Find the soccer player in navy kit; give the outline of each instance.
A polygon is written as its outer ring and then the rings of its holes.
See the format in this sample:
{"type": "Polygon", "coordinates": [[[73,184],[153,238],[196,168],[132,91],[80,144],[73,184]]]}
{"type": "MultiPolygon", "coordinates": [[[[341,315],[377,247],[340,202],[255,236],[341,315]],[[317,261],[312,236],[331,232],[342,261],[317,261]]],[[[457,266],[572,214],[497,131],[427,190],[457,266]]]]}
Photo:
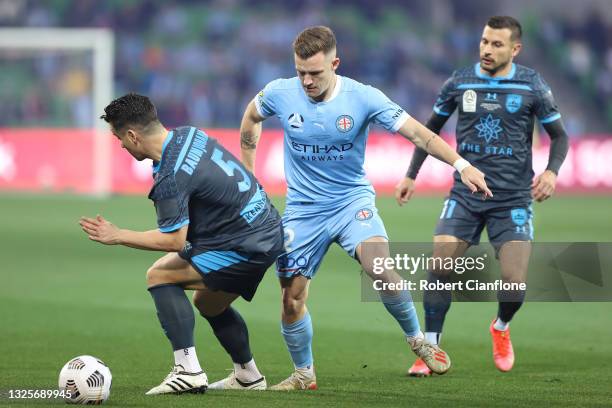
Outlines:
{"type": "MultiPolygon", "coordinates": [[[[550,88],[538,73],[532,69],[512,63],[522,48],[520,23],[512,17],[498,16],[489,19],[484,29],[480,44],[480,62],[454,72],[443,86],[434,106],[434,112],[425,126],[438,134],[454,109],[458,110],[457,131],[457,152],[486,173],[486,180],[495,196],[484,202],[475,197],[461,184],[456,176],[449,196],[445,201],[434,235],[434,257],[462,256],[470,245],[478,245],[482,230],[486,226],[490,241],[497,251],[503,280],[509,282],[525,282],[533,235],[532,198],[541,203],[554,193],[557,175],[568,151],[568,137],[550,88]],[[532,166],[532,134],[536,116],[551,138],[550,156],[546,170],[535,178],[532,166]]],[[[524,301],[524,291],[499,291],[498,296],[499,304],[497,317],[490,326],[495,366],[502,371],[509,371],[514,365],[514,354],[510,338],[509,323],[524,301]]],[[[426,338],[435,345],[439,343],[445,316],[451,304],[451,293],[447,291],[426,291],[424,295],[426,338]]],[[[416,149],[406,176],[396,187],[396,198],[401,206],[413,195],[415,177],[428,154],[421,149],[416,149]]],[[[432,372],[418,359],[408,372],[411,376],[429,376],[432,372]]],[[[448,281],[449,270],[431,270],[428,279],[432,281],[448,281]]]]}
{"type": "Polygon", "coordinates": [[[209,388],[266,389],[266,381],[257,368],[250,350],[247,327],[239,313],[229,305],[239,296],[251,300],[266,270],[283,251],[283,235],[280,216],[251,172],[247,171],[238,160],[215,140],[199,129],[187,126],[167,131],[157,118],[156,109],[147,97],[134,94],[129,94],[110,102],[102,117],[127,151],[137,160],[152,159],[154,183],[149,196],[156,206],[158,229],[142,232],[120,229],[100,216],[81,219],[80,224],[91,240],[110,245],[123,245],[139,249],[170,252],[157,261],[146,273],[148,288],[154,301],[160,322],[174,350],[175,366],[163,382],[149,391],[147,395],[189,392],[202,392],[209,388]],[[193,334],[195,322],[193,309],[184,290],[195,290],[193,301],[204,318],[208,320],[216,336],[234,362],[234,370],[229,377],[208,386],[208,380],[199,363],[194,346],[193,334]]]}
{"type": "MultiPolygon", "coordinates": [[[[283,219],[286,253],[277,260],[277,273],[282,287],[282,304],[281,331],[292,359],[295,370],[287,379],[271,388],[275,390],[304,390],[317,388],[311,344],[313,337],[312,321],[306,305],[310,280],[314,277],[329,246],[335,241],[352,257],[359,261],[368,276],[374,276],[372,261],[375,257],[389,257],[386,231],[374,203],[374,191],[363,168],[366,141],[371,123],[378,123],[390,131],[399,133],[438,158],[454,166],[470,190],[490,194],[482,173],[463,159],[444,142],[391,101],[379,90],[335,73],[341,60],[336,56],[336,40],[331,28],[321,26],[308,28],[298,35],[293,45],[297,77],[273,80],[248,105],[241,124],[242,159],[248,169],[253,171],[256,145],[261,133],[261,121],[274,115],[280,119],[284,130],[284,162],[288,188],[287,205],[283,219]]],[[[436,372],[445,373],[450,366],[450,360],[444,351],[424,340],[409,292],[388,290],[379,293],[384,306],[398,323],[412,350],[436,372]]],[[[392,268],[376,278],[394,282],[398,277],[392,268]]]]}

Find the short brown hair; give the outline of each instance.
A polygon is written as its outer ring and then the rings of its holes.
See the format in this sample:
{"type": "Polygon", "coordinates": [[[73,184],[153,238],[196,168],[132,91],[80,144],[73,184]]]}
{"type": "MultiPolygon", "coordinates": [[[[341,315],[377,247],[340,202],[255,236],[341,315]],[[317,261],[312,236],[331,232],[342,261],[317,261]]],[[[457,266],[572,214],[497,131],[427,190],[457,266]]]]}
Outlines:
{"type": "Polygon", "coordinates": [[[521,25],[515,18],[508,16],[494,16],[489,18],[486,25],[494,29],[502,29],[506,28],[510,29],[511,33],[511,40],[514,41],[520,40],[522,36],[522,29],[521,25]]]}
{"type": "Polygon", "coordinates": [[[323,26],[315,26],[303,30],[296,38],[293,43],[293,48],[296,55],[303,59],[307,59],[322,51],[325,55],[336,49],[336,39],[334,33],[329,27],[323,26]]]}

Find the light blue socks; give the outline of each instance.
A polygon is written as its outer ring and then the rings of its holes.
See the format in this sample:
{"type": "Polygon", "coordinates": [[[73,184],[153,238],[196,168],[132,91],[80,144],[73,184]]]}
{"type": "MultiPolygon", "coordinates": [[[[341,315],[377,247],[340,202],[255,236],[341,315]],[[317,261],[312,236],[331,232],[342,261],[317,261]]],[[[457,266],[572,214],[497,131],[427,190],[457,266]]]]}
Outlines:
{"type": "Polygon", "coordinates": [[[281,322],[281,331],[295,367],[298,368],[305,368],[313,365],[312,347],[313,330],[311,318],[309,313],[307,310],[303,318],[293,323],[287,324],[281,322]]]}
{"type": "Polygon", "coordinates": [[[380,298],[388,312],[394,317],[404,332],[406,336],[417,336],[421,331],[415,308],[410,295],[408,291],[402,291],[399,295],[393,296],[389,296],[380,291],[380,298]]]}

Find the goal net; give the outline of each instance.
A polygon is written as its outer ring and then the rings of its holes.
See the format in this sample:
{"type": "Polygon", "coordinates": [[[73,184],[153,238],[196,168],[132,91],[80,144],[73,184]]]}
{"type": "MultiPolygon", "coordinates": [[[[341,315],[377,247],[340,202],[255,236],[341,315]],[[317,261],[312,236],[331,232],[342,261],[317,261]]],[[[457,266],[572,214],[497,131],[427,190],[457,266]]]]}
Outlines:
{"type": "Polygon", "coordinates": [[[0,190],[59,191],[70,191],[102,196],[110,194],[113,176],[110,171],[112,139],[104,122],[98,118],[113,96],[113,79],[114,37],[112,31],[105,29],[64,29],[0,28],[0,64],[3,68],[0,77],[0,172],[0,190]]]}

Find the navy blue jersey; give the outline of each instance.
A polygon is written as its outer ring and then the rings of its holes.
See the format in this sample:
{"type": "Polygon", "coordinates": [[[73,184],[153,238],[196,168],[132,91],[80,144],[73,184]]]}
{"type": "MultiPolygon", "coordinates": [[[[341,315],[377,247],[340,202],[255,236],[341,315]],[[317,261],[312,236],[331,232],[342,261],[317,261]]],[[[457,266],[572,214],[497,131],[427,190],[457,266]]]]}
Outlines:
{"type": "Polygon", "coordinates": [[[188,224],[187,239],[194,248],[234,250],[255,253],[265,253],[273,247],[278,239],[280,223],[280,216],[255,178],[237,159],[214,139],[194,127],[180,127],[170,131],[164,143],[160,162],[154,164],[154,185],[149,195],[156,208],[159,229],[163,232],[172,232],[188,224]]]}
{"type": "MultiPolygon", "coordinates": [[[[487,185],[494,191],[504,191],[529,193],[534,173],[532,167],[532,136],[535,117],[543,124],[553,122],[561,118],[550,88],[535,70],[520,65],[512,64],[511,72],[505,77],[491,77],[480,73],[480,63],[457,71],[444,83],[433,109],[438,115],[449,116],[458,108],[458,116],[456,133],[458,153],[486,174],[487,185]]],[[[460,176],[456,171],[454,190],[463,191],[468,189],[460,181],[460,176]]]]}

